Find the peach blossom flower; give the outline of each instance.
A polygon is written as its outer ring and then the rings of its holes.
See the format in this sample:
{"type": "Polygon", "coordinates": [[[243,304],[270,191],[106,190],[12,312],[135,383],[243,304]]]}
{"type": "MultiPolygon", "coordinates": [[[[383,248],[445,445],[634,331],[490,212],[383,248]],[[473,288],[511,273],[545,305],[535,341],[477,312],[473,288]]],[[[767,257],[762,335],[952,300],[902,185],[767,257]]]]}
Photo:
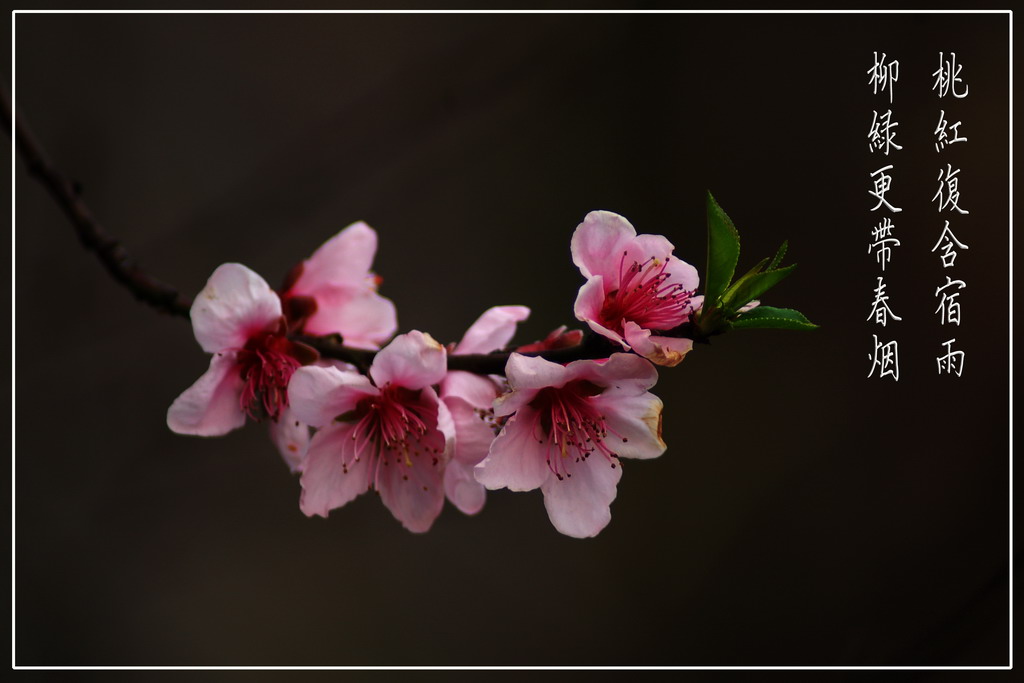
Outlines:
{"type": "Polygon", "coordinates": [[[703,298],[694,295],[700,279],[695,268],[672,255],[675,247],[662,235],[637,234],[632,225],[623,217],[607,211],[596,211],[588,214],[572,236],[571,247],[573,260],[587,280],[580,290],[575,305],[576,318],[585,322],[596,332],[660,365],[675,366],[692,347],[692,340],[658,334],[672,329],[688,321],[692,312],[700,307],[703,298]]]}
{"type": "Polygon", "coordinates": [[[610,509],[621,474],[619,457],[654,458],[667,448],[661,438],[662,401],[647,391],[656,383],[657,371],[649,362],[633,354],[618,353],[603,361],[579,360],[564,366],[539,358],[512,353],[505,369],[511,391],[495,401],[494,410],[496,416],[510,416],[484,459],[475,469],[476,479],[490,489],[507,488],[516,492],[541,488],[550,520],[559,532],[576,537],[590,537],[601,531],[610,522],[610,509]]]}

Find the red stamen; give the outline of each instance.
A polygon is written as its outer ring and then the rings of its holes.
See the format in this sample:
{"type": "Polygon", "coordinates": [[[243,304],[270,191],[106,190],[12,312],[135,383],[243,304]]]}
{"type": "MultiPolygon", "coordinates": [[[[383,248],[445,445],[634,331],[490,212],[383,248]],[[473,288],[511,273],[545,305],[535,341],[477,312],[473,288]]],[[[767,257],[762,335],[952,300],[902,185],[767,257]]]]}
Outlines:
{"type": "Polygon", "coordinates": [[[604,456],[613,467],[616,463],[616,454],[603,442],[609,433],[619,436],[615,431],[609,428],[605,419],[590,399],[594,396],[600,394],[603,389],[587,381],[577,380],[558,388],[548,387],[540,390],[530,405],[537,413],[537,420],[532,427],[534,437],[541,443],[547,443],[546,463],[553,474],[560,480],[572,476],[573,465],[586,460],[595,451],[604,456]]]}
{"type": "Polygon", "coordinates": [[[379,490],[381,468],[391,466],[412,467],[424,456],[430,456],[429,465],[437,464],[443,452],[443,439],[436,447],[428,444],[428,432],[437,430],[429,425],[436,424],[436,406],[424,401],[422,390],[412,390],[389,384],[382,388],[379,394],[366,397],[358,403],[351,416],[346,415],[346,420],[356,423],[351,436],[354,443],[350,461],[343,463],[343,470],[346,474],[351,464],[363,457],[374,458],[367,470],[367,487],[379,490]]]}
{"type": "Polygon", "coordinates": [[[632,321],[646,329],[667,330],[674,328],[686,321],[691,308],[690,299],[696,292],[684,289],[681,284],[668,282],[672,275],[666,271],[668,261],[661,261],[653,257],[642,263],[634,261],[627,266],[627,253],[623,252],[620,262],[619,274],[620,287],[608,294],[600,313],[601,325],[621,333],[625,321],[632,321]]]}
{"type": "Polygon", "coordinates": [[[260,333],[250,338],[246,345],[238,354],[238,362],[243,385],[240,397],[240,406],[252,419],[257,420],[267,417],[276,421],[288,403],[286,388],[294,371],[303,364],[293,353],[295,344],[276,331],[260,333]]]}

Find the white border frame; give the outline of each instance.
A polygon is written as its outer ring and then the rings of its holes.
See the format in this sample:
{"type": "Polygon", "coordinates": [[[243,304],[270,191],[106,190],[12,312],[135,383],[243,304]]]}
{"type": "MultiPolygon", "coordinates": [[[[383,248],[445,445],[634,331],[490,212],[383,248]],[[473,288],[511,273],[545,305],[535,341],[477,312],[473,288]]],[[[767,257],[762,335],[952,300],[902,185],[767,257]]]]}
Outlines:
{"type": "Polygon", "coordinates": [[[16,671],[352,671],[509,671],[567,670],[576,671],[802,671],[1011,671],[1014,667],[1014,395],[1013,387],[1014,367],[1014,11],[1009,9],[738,9],[462,9],[110,9],[14,9],[10,17],[11,198],[10,205],[10,287],[11,365],[10,558],[10,665],[16,671]],[[18,666],[15,660],[15,549],[14,460],[16,439],[15,426],[15,372],[14,307],[15,191],[14,180],[17,162],[14,128],[16,119],[15,72],[15,27],[17,14],[1007,14],[1010,18],[1010,144],[1010,366],[1009,381],[1010,414],[1010,663],[1004,667],[699,667],[573,667],[569,666],[473,667],[447,666],[425,667],[378,667],[360,666],[314,667],[68,667],[18,666]]]}

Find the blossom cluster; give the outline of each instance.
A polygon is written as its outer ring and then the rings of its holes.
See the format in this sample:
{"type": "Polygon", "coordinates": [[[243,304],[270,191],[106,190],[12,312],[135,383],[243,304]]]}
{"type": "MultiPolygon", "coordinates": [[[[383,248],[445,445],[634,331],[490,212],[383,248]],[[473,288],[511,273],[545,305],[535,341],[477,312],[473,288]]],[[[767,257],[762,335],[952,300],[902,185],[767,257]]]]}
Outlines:
{"type": "Polygon", "coordinates": [[[376,491],[387,508],[410,532],[428,531],[447,500],[466,515],[482,509],[487,489],[541,490],[549,518],[557,530],[572,537],[593,537],[607,525],[622,470],[620,458],[654,458],[667,450],[661,436],[662,401],[649,391],[657,381],[656,365],[676,366],[693,345],[692,339],[670,333],[691,321],[701,307],[696,269],[673,255],[674,247],[664,236],[639,234],[624,217],[602,210],[589,213],[572,236],[571,255],[585,279],[575,303],[575,315],[595,335],[609,340],[605,357],[556,362],[543,358],[546,351],[580,345],[583,333],[559,328],[542,341],[509,349],[517,325],[531,313],[525,306],[496,306],[484,312],[457,343],[446,346],[417,330],[398,335],[394,303],[377,293],[382,280],[371,271],[377,245],[377,233],[363,222],[345,228],[294,269],[278,292],[253,270],[234,262],[219,266],[192,304],[191,317],[196,341],[211,357],[209,369],[174,401],[167,414],[168,427],[179,434],[221,436],[252,420],[268,423],[271,439],[301,483],[300,509],[308,516],[325,516],[367,491],[376,491]],[[365,370],[319,353],[309,340],[339,334],[346,347],[376,352],[365,370]],[[504,375],[480,374],[448,367],[450,356],[507,352],[504,375]]]}

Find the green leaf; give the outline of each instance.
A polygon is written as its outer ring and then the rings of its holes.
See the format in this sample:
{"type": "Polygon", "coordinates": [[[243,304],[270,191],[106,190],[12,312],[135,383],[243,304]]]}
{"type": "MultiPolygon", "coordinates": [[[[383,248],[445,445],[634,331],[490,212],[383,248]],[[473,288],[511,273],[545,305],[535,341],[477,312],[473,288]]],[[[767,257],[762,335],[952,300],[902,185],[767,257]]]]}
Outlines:
{"type": "Polygon", "coordinates": [[[788,248],[788,241],[784,241],[779,248],[766,270],[773,270],[777,269],[786,253],[788,248]]]}
{"type": "Polygon", "coordinates": [[[731,325],[736,329],[753,328],[798,329],[803,330],[815,329],[819,326],[812,323],[800,312],[792,309],[777,308],[766,306],[759,306],[739,316],[731,325]]]}
{"type": "Polygon", "coordinates": [[[728,286],[734,274],[740,251],[740,242],[739,235],[733,223],[717,203],[709,191],[707,197],[708,247],[705,287],[705,299],[710,306],[714,306],[728,286]]]}
{"type": "Polygon", "coordinates": [[[733,285],[723,298],[722,307],[733,312],[752,300],[757,298],[777,284],[791,273],[797,264],[793,264],[784,268],[758,273],[745,277],[733,285]]]}
{"type": "MultiPolygon", "coordinates": [[[[769,259],[768,258],[764,258],[740,278],[735,282],[741,281],[759,273],[763,270],[768,263],[769,259]]],[[[736,282],[732,285],[735,286],[736,282]]]]}

